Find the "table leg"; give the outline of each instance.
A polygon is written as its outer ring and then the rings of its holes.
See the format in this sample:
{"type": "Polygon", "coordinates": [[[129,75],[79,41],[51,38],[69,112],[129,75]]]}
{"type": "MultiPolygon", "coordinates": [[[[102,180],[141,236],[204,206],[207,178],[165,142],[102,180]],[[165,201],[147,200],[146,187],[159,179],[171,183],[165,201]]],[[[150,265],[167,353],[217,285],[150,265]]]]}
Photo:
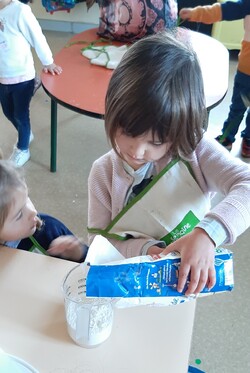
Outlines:
{"type": "Polygon", "coordinates": [[[57,105],[56,101],[51,98],[51,150],[50,167],[50,171],[52,172],[56,172],[57,154],[57,105]]]}

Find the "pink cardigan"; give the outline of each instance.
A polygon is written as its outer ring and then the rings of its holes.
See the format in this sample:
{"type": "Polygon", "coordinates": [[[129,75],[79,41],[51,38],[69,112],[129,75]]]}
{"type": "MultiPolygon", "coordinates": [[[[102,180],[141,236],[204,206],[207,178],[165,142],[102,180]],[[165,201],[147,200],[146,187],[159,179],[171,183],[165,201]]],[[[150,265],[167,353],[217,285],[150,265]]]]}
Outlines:
{"type": "MultiPolygon", "coordinates": [[[[234,157],[215,140],[210,138],[205,134],[203,138],[195,150],[187,160],[191,167],[198,183],[203,192],[212,198],[217,191],[225,197],[216,206],[212,208],[206,216],[214,218],[222,224],[229,233],[225,244],[231,244],[235,242],[236,238],[248,228],[250,224],[250,166],[239,159],[234,157]]],[[[88,228],[94,228],[105,229],[114,217],[123,209],[126,194],[133,180],[131,176],[125,171],[121,160],[112,149],[94,162],[90,172],[88,183],[89,202],[88,211],[88,228]]],[[[131,257],[141,255],[143,245],[150,240],[139,238],[125,241],[109,240],[125,257],[131,257]]],[[[158,173],[170,162],[171,157],[165,156],[155,164],[158,173]]],[[[94,239],[94,234],[89,234],[89,244],[94,239]]]]}

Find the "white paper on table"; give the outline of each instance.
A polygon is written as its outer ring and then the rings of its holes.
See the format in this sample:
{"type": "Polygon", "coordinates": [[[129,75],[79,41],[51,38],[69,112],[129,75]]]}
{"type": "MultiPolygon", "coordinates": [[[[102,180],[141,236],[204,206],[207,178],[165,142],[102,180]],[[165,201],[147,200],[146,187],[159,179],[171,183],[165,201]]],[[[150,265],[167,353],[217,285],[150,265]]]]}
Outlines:
{"type": "Polygon", "coordinates": [[[109,69],[114,69],[117,67],[126,51],[128,50],[128,46],[127,45],[123,45],[119,47],[111,45],[112,46],[96,46],[84,48],[82,51],[82,55],[90,59],[91,64],[97,65],[105,67],[109,69]]]}
{"type": "Polygon", "coordinates": [[[89,247],[85,262],[92,264],[106,264],[106,263],[125,259],[126,258],[119,253],[119,252],[107,239],[100,235],[97,235],[89,247]]]}

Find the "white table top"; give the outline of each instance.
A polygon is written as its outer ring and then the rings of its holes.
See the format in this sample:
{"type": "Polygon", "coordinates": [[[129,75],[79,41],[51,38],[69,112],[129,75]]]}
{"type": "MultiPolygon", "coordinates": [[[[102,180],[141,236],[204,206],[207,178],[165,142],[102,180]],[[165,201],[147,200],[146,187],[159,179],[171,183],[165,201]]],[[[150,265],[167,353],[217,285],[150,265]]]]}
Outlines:
{"type": "Polygon", "coordinates": [[[189,354],[195,309],[195,301],[171,307],[139,307],[127,309],[115,309],[115,317],[112,333],[109,339],[100,346],[92,349],[85,349],[75,344],[68,335],[64,310],[63,295],[61,289],[62,280],[69,270],[76,265],[75,263],[18,250],[0,247],[0,291],[1,297],[0,320],[0,346],[5,352],[25,360],[41,373],[150,373],[154,372],[183,373],[187,372],[189,354]]]}

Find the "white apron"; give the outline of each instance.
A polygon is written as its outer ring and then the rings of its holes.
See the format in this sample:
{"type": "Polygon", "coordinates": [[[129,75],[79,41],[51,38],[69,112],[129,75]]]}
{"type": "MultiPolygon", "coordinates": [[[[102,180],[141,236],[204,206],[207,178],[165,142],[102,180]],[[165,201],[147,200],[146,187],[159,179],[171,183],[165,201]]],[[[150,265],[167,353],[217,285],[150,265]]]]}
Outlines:
{"type": "Polygon", "coordinates": [[[137,195],[115,218],[104,230],[90,228],[89,232],[95,233],[110,238],[114,238],[120,240],[125,240],[132,237],[139,238],[148,237],[164,241],[168,244],[193,230],[193,229],[204,216],[210,208],[210,197],[206,197],[191,174],[187,164],[183,161],[178,159],[173,161],[167,166],[146,186],[144,190],[137,195]]]}

